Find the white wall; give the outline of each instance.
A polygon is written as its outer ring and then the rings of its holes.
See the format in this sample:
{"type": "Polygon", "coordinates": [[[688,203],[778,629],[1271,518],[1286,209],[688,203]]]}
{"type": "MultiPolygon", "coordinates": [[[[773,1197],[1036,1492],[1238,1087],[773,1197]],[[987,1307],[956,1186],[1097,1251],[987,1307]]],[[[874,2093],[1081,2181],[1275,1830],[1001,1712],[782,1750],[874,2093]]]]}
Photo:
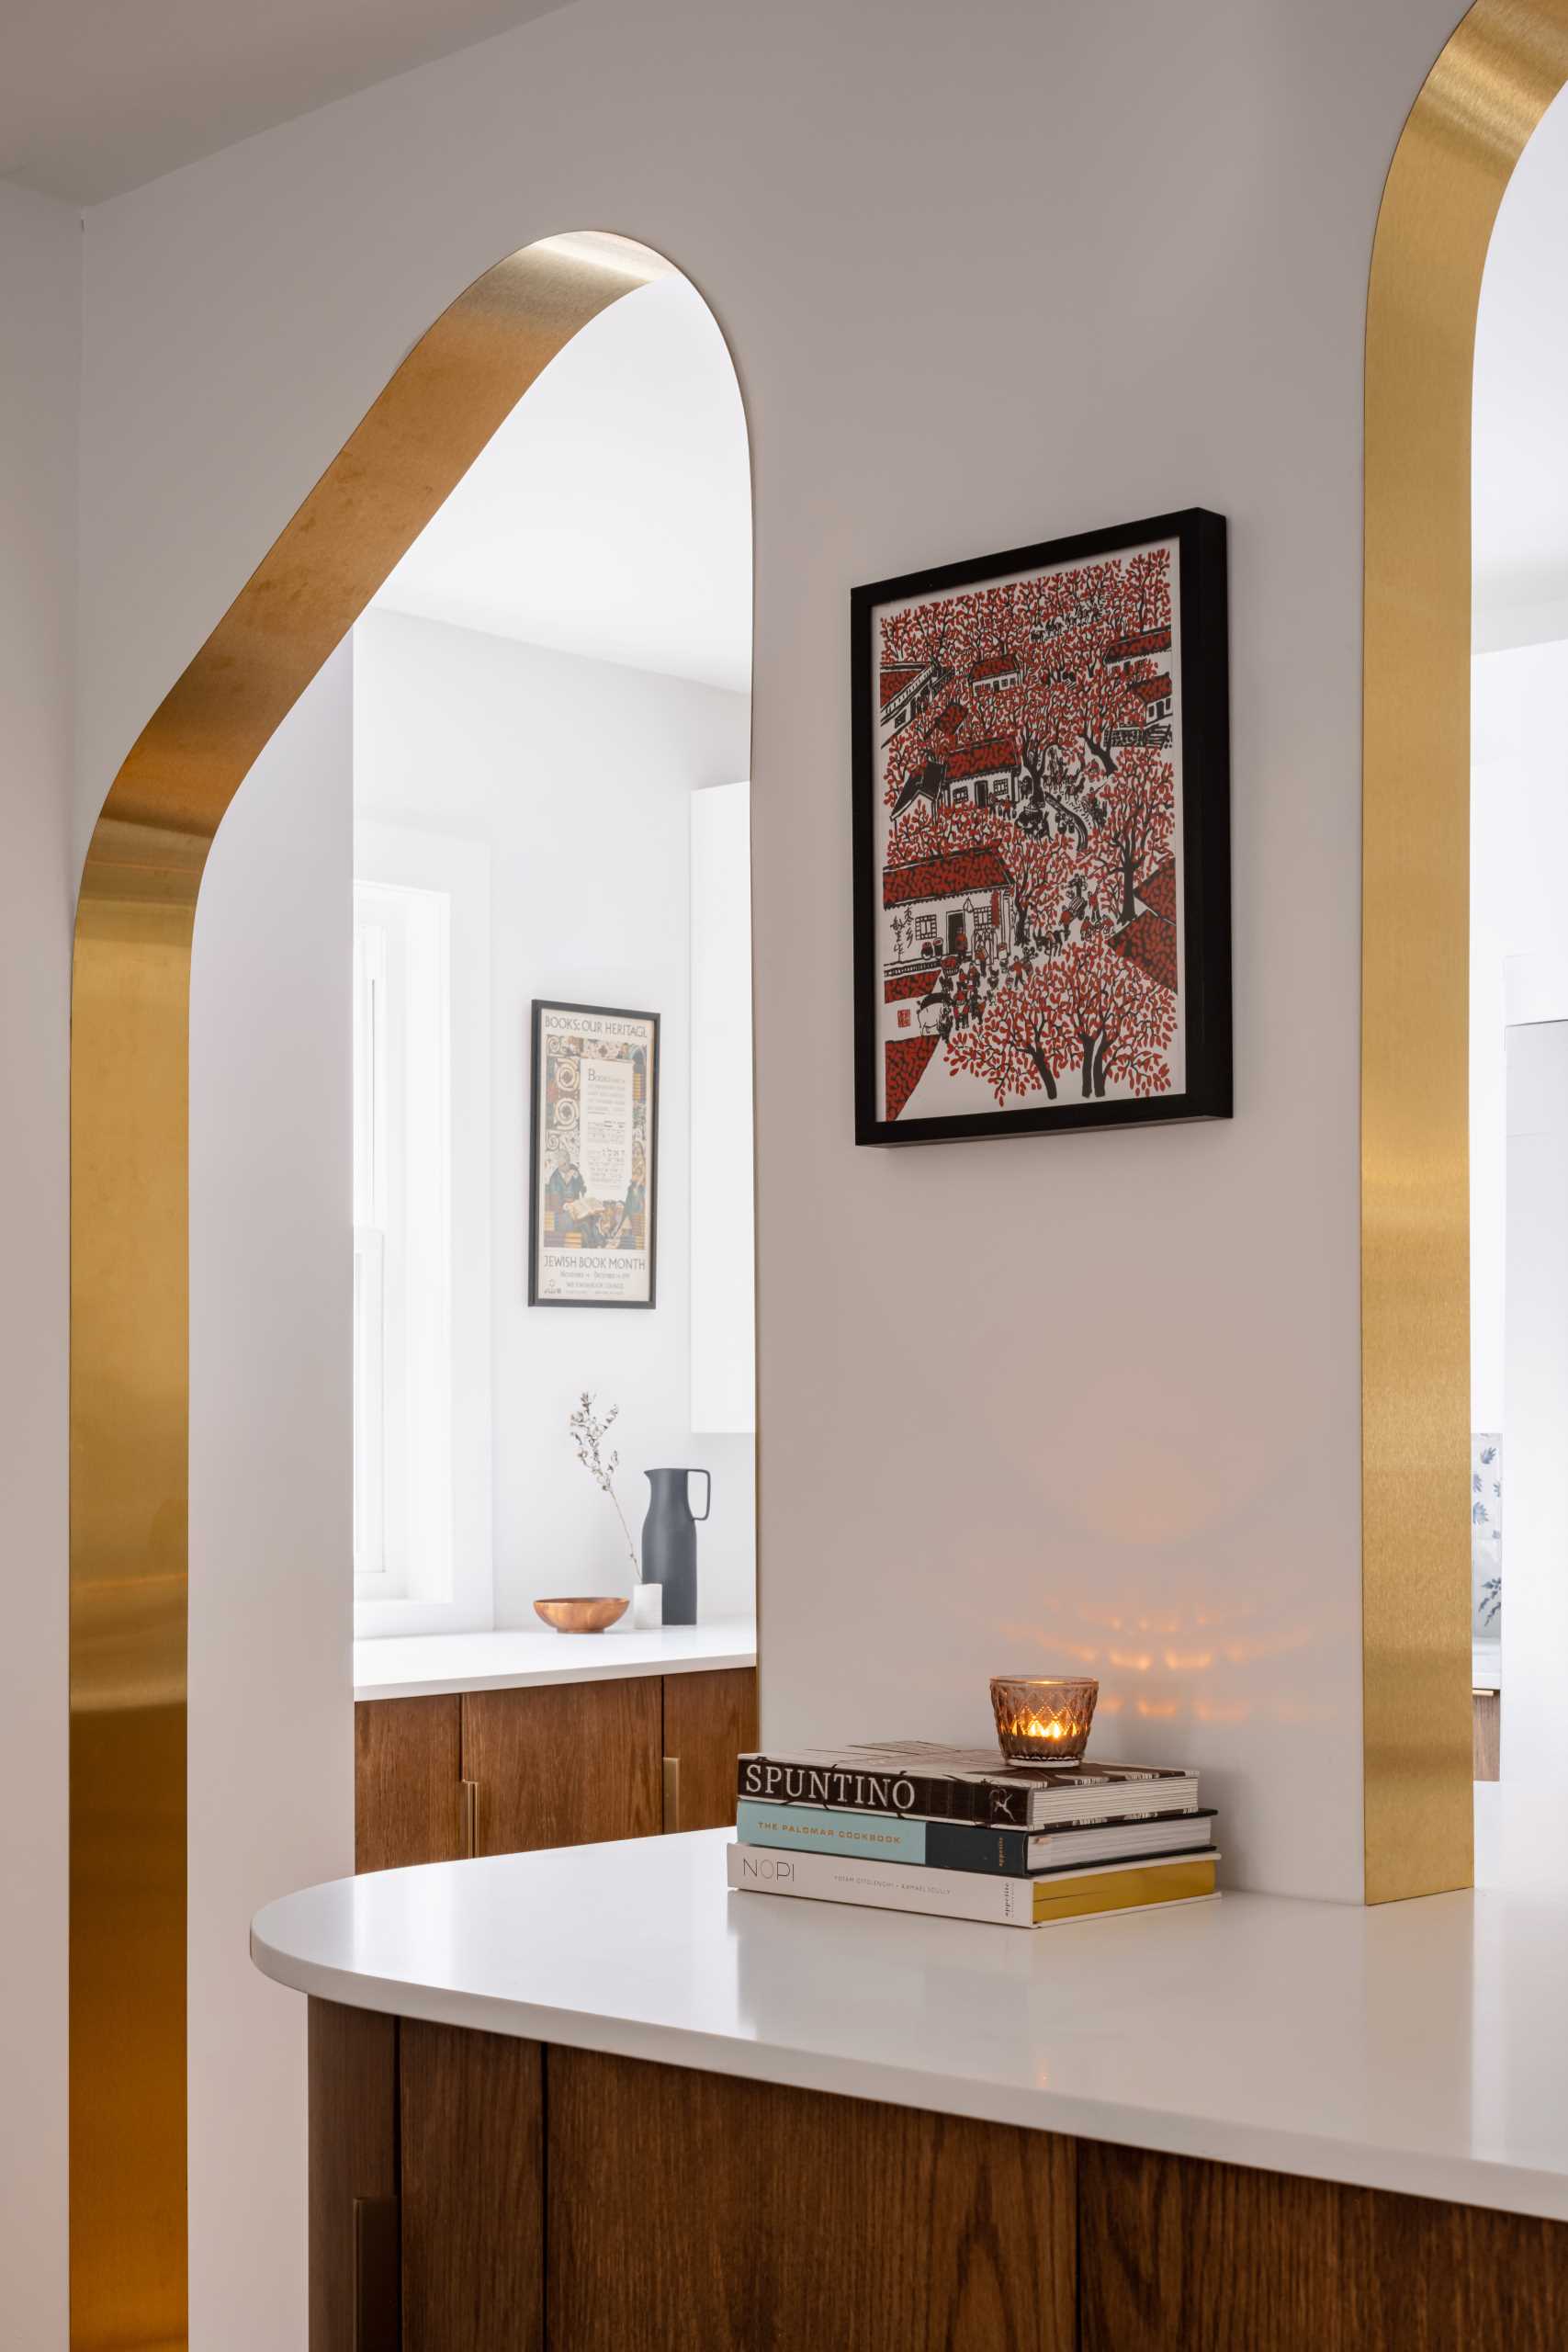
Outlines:
{"type": "Polygon", "coordinates": [[[420,332],[457,289],[504,252],[550,230],[618,228],[675,256],[711,300],[734,352],[752,427],[757,576],[754,727],[763,1722],[769,1738],[984,1731],[986,1676],[1000,1665],[1093,1657],[1115,1746],[1194,1758],[1224,1810],[1232,1881],[1355,1899],[1361,1890],[1358,1123],[1361,375],[1368,258],[1383,176],[1407,108],[1453,21],[1457,0],[1126,3],[1100,11],[994,0],[976,12],[894,0],[737,8],[721,0],[582,4],[254,141],[96,210],[87,235],[81,837],[126,744],[420,332]],[[1232,518],[1238,1115],[1233,1124],[874,1154],[852,1145],[847,594],[852,582],[1198,500],[1232,518]],[[935,1344],[962,1350],[967,1375],[923,1404],[908,1376],[935,1344]]]}
{"type": "Polygon", "coordinates": [[[66,1315],[67,1304],[67,1050],[73,876],[69,854],[73,596],[82,235],[73,211],[0,185],[0,1905],[6,1925],[0,2030],[0,2294],[6,2339],[39,2351],[64,2343],[67,1798],[66,1315]]]}
{"type": "Polygon", "coordinates": [[[1505,1023],[1568,1018],[1568,931],[1562,917],[1562,884],[1568,874],[1568,744],[1561,721],[1568,692],[1568,641],[1532,644],[1480,655],[1472,662],[1472,743],[1470,1136],[1471,1199],[1472,1429],[1480,1431],[1504,1430],[1505,1102],[1505,1023]]]}
{"type": "Polygon", "coordinates": [[[1510,1027],[1506,1049],[1506,1279],[1504,1607],[1502,1614],[1502,1778],[1568,1797],[1568,1717],[1562,1706],[1563,1663],[1568,1651],[1568,1021],[1510,1027]]]}
{"type": "Polygon", "coordinates": [[[690,1411],[689,1129],[689,804],[693,791],[745,773],[749,711],[743,695],[394,613],[375,612],[355,631],[355,802],[361,817],[483,841],[491,857],[493,1534],[497,1623],[534,1623],[533,1598],[561,1592],[628,1589],[629,1573],[615,1514],[572,1456],[566,1420],[583,1387],[619,1406],[620,1494],[635,1537],[648,1503],[644,1464],[686,1461],[714,1470],[714,1513],[701,1538],[699,1605],[705,1617],[736,1613],[752,1603],[754,1498],[750,1439],[692,1436],[690,1411]],[[581,1313],[527,1306],[528,1042],[530,1001],[540,996],[656,1011],[661,1015],[657,1306],[650,1312],[581,1313]]]}
{"type": "Polygon", "coordinates": [[[354,1869],[351,1444],[351,1091],[352,658],[345,646],[320,676],[258,760],[219,831],[199,899],[193,959],[191,1021],[191,1346],[189,1785],[189,1966],[191,2340],[196,2352],[276,2352],[306,2340],[305,2005],[259,1977],[247,1962],[248,1924],[256,1908],[283,1893],[354,1869]]]}
{"type": "Polygon", "coordinates": [[[1568,313],[1562,300],[1563,227],[1568,219],[1568,96],[1559,95],[1531,136],[1504,195],[1488,250],[1476,322],[1472,468],[1473,615],[1475,650],[1496,650],[1568,637],[1568,469],[1561,460],[1564,386],[1568,384],[1568,313]]]}

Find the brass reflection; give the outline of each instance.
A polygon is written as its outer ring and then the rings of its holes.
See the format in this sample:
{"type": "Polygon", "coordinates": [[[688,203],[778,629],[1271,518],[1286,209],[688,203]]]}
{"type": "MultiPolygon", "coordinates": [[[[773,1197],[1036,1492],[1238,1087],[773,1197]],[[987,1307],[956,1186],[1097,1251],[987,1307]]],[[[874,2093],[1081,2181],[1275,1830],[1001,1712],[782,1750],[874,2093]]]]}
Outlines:
{"type": "Polygon", "coordinates": [[[1473,339],[1482,273],[1498,204],[1524,144],[1568,76],[1568,0],[1477,0],[1441,54],[1407,119],[1386,185],[1371,259],[1366,357],[1362,1086],[1363,1679],[1366,1900],[1379,1902],[1470,1885],[1472,1876],[1469,1516],[1468,1016],[1471,420],[1473,339]]]}
{"type": "Polygon", "coordinates": [[[450,307],[416,345],[153,716],[119,771],[93,835],[74,934],[72,1070],[70,2028],[70,2341],[75,2352],[170,2352],[187,2344],[186,1962],[186,1928],[187,1008],[194,911],[207,854],[226,808],[269,737],[536,377],[590,319],[668,266],[643,248],[599,235],[546,240],[491,268],[450,307]]]}

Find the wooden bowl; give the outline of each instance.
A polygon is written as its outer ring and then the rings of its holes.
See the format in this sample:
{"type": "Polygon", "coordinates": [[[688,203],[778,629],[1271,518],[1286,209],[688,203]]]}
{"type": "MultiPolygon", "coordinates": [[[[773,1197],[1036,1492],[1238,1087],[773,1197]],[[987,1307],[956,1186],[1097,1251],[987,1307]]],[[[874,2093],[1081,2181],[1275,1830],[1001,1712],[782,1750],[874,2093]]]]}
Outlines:
{"type": "Polygon", "coordinates": [[[629,1599],[614,1597],[592,1598],[560,1598],[538,1600],[534,1604],[536,1614],[557,1632],[600,1634],[623,1617],[629,1606],[629,1599]]]}

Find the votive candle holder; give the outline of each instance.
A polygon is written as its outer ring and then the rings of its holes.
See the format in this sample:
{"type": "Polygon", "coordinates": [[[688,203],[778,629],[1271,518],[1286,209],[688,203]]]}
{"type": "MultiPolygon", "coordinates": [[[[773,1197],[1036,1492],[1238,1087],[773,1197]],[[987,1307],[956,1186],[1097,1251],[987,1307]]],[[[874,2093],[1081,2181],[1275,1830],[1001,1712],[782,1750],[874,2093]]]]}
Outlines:
{"type": "Polygon", "coordinates": [[[1098,1696],[1098,1679],[1077,1677],[1024,1676],[992,1678],[990,1691],[998,1743],[1003,1756],[1010,1761],[1064,1762],[1080,1759],[1085,1752],[1098,1696]]]}

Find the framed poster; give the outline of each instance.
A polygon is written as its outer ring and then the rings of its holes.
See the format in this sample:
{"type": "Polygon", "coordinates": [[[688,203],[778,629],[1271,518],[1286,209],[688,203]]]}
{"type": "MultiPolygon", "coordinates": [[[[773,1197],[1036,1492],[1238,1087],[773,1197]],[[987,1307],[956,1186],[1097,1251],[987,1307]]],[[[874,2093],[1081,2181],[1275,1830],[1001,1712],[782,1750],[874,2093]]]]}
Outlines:
{"type": "Polygon", "coordinates": [[[852,593],[856,1142],[870,1145],[1229,1116],[1232,1109],[1226,547],[1224,518],[1197,508],[856,588],[852,593]]]}
{"type": "Polygon", "coordinates": [[[658,1014],[535,1000],[532,1004],[529,1305],[653,1307],[656,1298],[657,1149],[660,1026],[658,1014]]]}

